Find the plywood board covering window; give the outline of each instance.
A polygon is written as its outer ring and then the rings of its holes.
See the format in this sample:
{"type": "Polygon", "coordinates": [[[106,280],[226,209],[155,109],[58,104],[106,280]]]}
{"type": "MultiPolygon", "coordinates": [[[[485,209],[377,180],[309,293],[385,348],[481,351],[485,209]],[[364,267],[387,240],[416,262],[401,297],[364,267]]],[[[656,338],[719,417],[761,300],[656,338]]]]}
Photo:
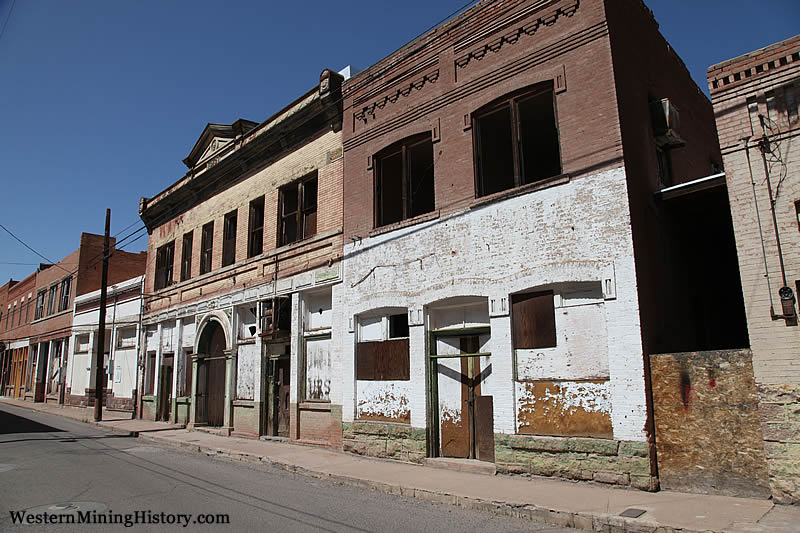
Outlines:
{"type": "Polygon", "coordinates": [[[552,83],[506,96],[489,104],[473,114],[475,154],[476,160],[477,196],[484,196],[538,181],[561,174],[560,150],[552,83]]]}
{"type": "Polygon", "coordinates": [[[406,313],[391,315],[362,320],[361,331],[361,341],[357,343],[356,364],[357,380],[372,381],[410,380],[409,339],[408,318],[406,313]]]}
{"type": "Polygon", "coordinates": [[[556,346],[556,337],[554,295],[551,291],[512,295],[513,336],[515,349],[527,349],[548,348],[556,346]]]}

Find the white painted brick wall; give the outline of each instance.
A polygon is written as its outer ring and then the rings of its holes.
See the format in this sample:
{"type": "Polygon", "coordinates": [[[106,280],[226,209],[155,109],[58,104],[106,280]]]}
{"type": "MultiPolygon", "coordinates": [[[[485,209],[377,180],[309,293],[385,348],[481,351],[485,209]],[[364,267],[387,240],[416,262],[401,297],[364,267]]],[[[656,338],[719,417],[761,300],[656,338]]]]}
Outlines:
{"type": "MultiPolygon", "coordinates": [[[[348,320],[358,314],[384,307],[419,308],[453,296],[507,297],[511,293],[557,283],[613,280],[616,298],[605,301],[612,418],[615,439],[643,441],[646,415],[642,347],[625,171],[618,168],[561,185],[458,213],[443,220],[435,220],[346,244],[343,273],[344,297],[342,313],[348,320]]],[[[508,312],[492,314],[492,394],[494,398],[496,431],[514,432],[515,409],[510,328],[508,312]]],[[[425,428],[425,328],[410,327],[412,426],[425,428]]],[[[354,376],[355,338],[350,330],[342,336],[343,419],[351,421],[356,409],[354,376]]]]}

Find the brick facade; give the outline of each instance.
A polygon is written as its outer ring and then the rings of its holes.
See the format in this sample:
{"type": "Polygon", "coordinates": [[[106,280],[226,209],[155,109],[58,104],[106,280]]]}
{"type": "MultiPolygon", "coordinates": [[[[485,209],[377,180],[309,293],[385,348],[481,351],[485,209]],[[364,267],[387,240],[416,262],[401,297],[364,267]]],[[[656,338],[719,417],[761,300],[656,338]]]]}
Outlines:
{"type": "Polygon", "coordinates": [[[209,124],[185,163],[190,169],[186,176],[153,198],[141,200],[140,213],[149,230],[144,322],[146,326],[141,387],[144,391],[140,414],[147,418],[168,418],[195,427],[211,426],[224,433],[254,437],[273,434],[278,400],[289,420],[280,423],[280,436],[326,445],[341,446],[340,409],[329,401],[310,408],[297,398],[302,384],[305,355],[308,302],[323,295],[329,314],[332,287],[341,280],[343,158],[341,144],[341,114],[339,101],[341,76],[325,70],[320,84],[262,124],[241,120],[231,125],[209,124]],[[281,216],[298,200],[302,212],[314,202],[312,219],[303,215],[302,224],[315,224],[314,229],[287,244],[281,232],[281,216]],[[251,203],[263,197],[263,227],[259,253],[250,254],[251,203]],[[286,331],[269,332],[267,321],[272,316],[271,305],[282,300],[291,303],[280,312],[290,313],[292,326],[286,331]],[[159,251],[173,245],[172,278],[163,288],[155,286],[160,274],[159,251]],[[231,264],[223,266],[226,221],[233,212],[236,217],[235,246],[231,264]],[[213,222],[213,244],[209,271],[201,273],[203,227],[213,222]],[[272,373],[280,366],[287,385],[291,366],[291,396],[279,397],[272,373]],[[192,234],[191,266],[188,280],[182,276],[183,246],[185,234],[192,234]],[[223,394],[222,413],[205,411],[223,394]],[[172,371],[170,391],[165,393],[164,370],[172,371]],[[212,331],[222,331],[218,346],[209,340],[212,331]],[[224,365],[211,370],[214,358],[224,360],[224,365]],[[299,191],[303,190],[301,200],[287,191],[299,191]],[[213,393],[215,400],[196,401],[213,393]],[[206,378],[206,372],[216,372],[213,378],[206,378]]]}
{"type": "MultiPolygon", "coordinates": [[[[344,312],[340,317],[345,448],[352,452],[419,461],[418,436],[425,433],[425,456],[485,457],[503,471],[556,475],[654,489],[658,485],[649,390],[649,353],[676,345],[696,347],[703,322],[690,320],[682,310],[692,305],[691,294],[679,290],[684,258],[665,244],[677,239],[667,208],[655,196],[661,188],[706,177],[721,163],[711,107],[660,33],[651,12],[640,1],[481,2],[344,83],[344,312]],[[555,177],[481,196],[478,119],[486,109],[533,87],[552,91],[561,171],[555,177]],[[435,209],[383,225],[382,172],[387,151],[419,139],[432,139],[435,209]],[[359,345],[364,338],[380,342],[379,322],[407,314],[410,379],[360,379],[359,345]],[[517,295],[553,291],[556,346],[538,350],[515,349],[513,302],[517,295]],[[493,452],[477,441],[469,454],[449,438],[466,425],[453,375],[476,385],[465,373],[480,372],[480,395],[492,408],[493,452]],[[666,186],[659,176],[651,104],[664,97],[681,110],[683,147],[672,151],[672,179],[666,186]],[[474,336],[482,353],[457,360],[458,345],[447,341],[463,332],[461,354],[474,336]]],[[[469,427],[488,423],[470,411],[469,427]]]]}
{"type": "Polygon", "coordinates": [[[797,293],[800,281],[800,182],[796,169],[800,152],[797,146],[798,128],[798,101],[800,97],[800,36],[709,67],[708,80],[718,127],[733,220],[756,384],[760,401],[760,414],[773,498],[782,503],[800,503],[800,427],[797,415],[800,404],[800,368],[797,364],[800,329],[797,325],[797,296],[787,294],[784,307],[779,291],[784,285],[797,293]]]}

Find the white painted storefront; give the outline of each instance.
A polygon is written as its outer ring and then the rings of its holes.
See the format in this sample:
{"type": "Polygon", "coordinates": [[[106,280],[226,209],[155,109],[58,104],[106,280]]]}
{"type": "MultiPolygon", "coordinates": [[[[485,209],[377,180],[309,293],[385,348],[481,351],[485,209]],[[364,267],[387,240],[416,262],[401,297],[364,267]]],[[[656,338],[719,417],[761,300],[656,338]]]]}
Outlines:
{"type": "MultiPolygon", "coordinates": [[[[558,382],[546,394],[559,395],[546,405],[606,414],[610,418],[614,440],[645,441],[646,410],[645,383],[633,249],[624,169],[614,169],[544,189],[468,209],[460,213],[346,243],[344,254],[344,312],[335,318],[342,321],[343,423],[358,421],[368,414],[398,420],[406,415],[413,428],[427,428],[429,417],[427,402],[431,393],[426,374],[426,360],[432,337],[437,355],[469,353],[449,336],[428,337],[432,332],[458,328],[476,337],[480,353],[490,354],[474,357],[482,395],[492,396],[494,433],[519,434],[526,410],[543,408],[532,392],[536,382],[558,382]],[[367,381],[357,380],[357,343],[385,338],[377,317],[408,313],[409,380],[367,381]],[[555,347],[513,350],[511,301],[514,294],[552,290],[556,340],[555,347]]],[[[438,375],[438,420],[455,415],[461,387],[455,375],[461,370],[458,358],[440,358],[434,368],[438,375]]]]}

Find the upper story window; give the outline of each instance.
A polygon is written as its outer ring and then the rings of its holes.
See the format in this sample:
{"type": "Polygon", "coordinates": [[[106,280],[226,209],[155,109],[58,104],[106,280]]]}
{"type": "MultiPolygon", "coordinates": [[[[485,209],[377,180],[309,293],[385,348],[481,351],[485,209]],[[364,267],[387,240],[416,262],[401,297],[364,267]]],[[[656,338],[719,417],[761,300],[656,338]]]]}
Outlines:
{"type": "Polygon", "coordinates": [[[62,280],[60,292],[59,311],[63,311],[68,309],[70,301],[71,293],[71,276],[62,280]]]}
{"type": "Polygon", "coordinates": [[[212,264],[213,242],[213,228],[214,224],[213,221],[206,224],[202,227],[201,243],[200,274],[204,274],[211,271],[212,264]]]}
{"type": "Polygon", "coordinates": [[[172,284],[173,280],[174,246],[174,240],[157,249],[156,260],[155,285],[156,290],[164,288],[172,284]]]}
{"type": "Polygon", "coordinates": [[[237,210],[234,210],[225,215],[224,219],[223,244],[222,267],[235,263],[236,255],[237,210]]]}
{"type": "Polygon", "coordinates": [[[288,244],[307,238],[316,234],[317,224],[317,192],[318,188],[317,175],[316,171],[311,174],[281,189],[279,209],[280,217],[279,247],[288,244]]]}
{"type": "Polygon", "coordinates": [[[264,206],[265,199],[263,196],[250,202],[249,211],[248,234],[248,258],[260,255],[263,251],[264,206]]]}
{"type": "Polygon", "coordinates": [[[473,113],[473,121],[476,167],[476,196],[485,196],[562,174],[560,152],[553,91],[552,86],[543,88],[539,86],[534,89],[506,96],[473,113]]]}
{"type": "Polygon", "coordinates": [[[183,234],[182,245],[181,268],[181,281],[185,281],[191,278],[193,235],[193,231],[183,234]]]}
{"type": "Polygon", "coordinates": [[[56,312],[56,307],[58,286],[57,284],[49,287],[47,310],[48,315],[52,314],[56,312]]]}
{"type": "Polygon", "coordinates": [[[44,289],[37,292],[37,296],[35,313],[34,320],[39,319],[43,317],[45,308],[46,290],[44,289]]]}
{"type": "Polygon", "coordinates": [[[14,327],[14,317],[17,309],[16,302],[11,309],[10,313],[10,317],[9,321],[12,328],[14,327]]]}
{"type": "Polygon", "coordinates": [[[379,227],[431,212],[435,209],[434,186],[434,166],[433,145],[430,133],[407,138],[386,148],[374,156],[375,180],[375,226],[379,227]]]}

